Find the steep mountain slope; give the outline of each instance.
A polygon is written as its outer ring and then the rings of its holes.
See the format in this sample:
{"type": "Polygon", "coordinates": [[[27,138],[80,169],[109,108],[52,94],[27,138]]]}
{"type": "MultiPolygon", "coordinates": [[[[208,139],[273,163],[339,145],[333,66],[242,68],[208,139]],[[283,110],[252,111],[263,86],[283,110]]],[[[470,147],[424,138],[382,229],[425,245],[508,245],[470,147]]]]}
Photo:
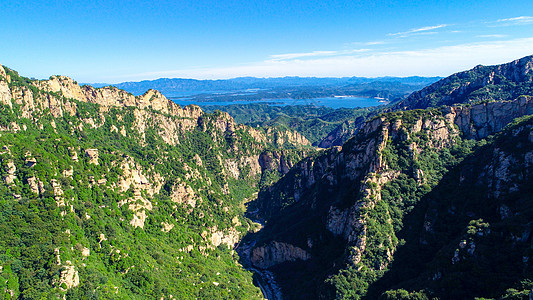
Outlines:
{"type": "Polygon", "coordinates": [[[277,176],[311,150],[307,139],[292,131],[272,128],[258,129],[236,124],[227,113],[205,114],[196,106],[180,107],[153,89],[138,97],[112,87],[98,89],[88,86],[80,86],[68,77],[54,76],[48,80],[32,81],[7,68],[0,67],[0,160],[0,292],[3,298],[33,299],[66,297],[72,299],[91,298],[136,299],[148,298],[167,299],[174,298],[185,299],[206,298],[240,299],[261,298],[261,293],[252,283],[252,274],[239,266],[233,247],[243,234],[257,226],[244,218],[243,201],[273,176],[263,176],[259,157],[272,155],[271,148],[283,152],[271,165],[283,162],[284,168],[270,172],[277,176]]]}
{"type": "MultiPolygon", "coordinates": [[[[521,97],[515,100],[427,110],[417,110],[384,114],[366,123],[356,136],[340,147],[335,147],[300,162],[273,186],[263,190],[253,205],[265,219],[265,228],[255,236],[246,237],[256,241],[251,257],[252,263],[259,268],[269,268],[275,272],[286,296],[291,299],[325,298],[358,298],[366,295],[369,286],[386,273],[398,247],[405,243],[398,234],[403,227],[404,216],[410,214],[421,198],[433,189],[444,175],[465,158],[477,143],[469,138],[483,139],[496,132],[517,117],[533,114],[533,100],[529,97],[521,97]]],[[[526,146],[531,152],[531,144],[526,146]]]]}
{"type": "Polygon", "coordinates": [[[482,101],[503,100],[511,100],[523,95],[528,95],[533,96],[533,56],[528,56],[506,64],[491,66],[478,66],[468,71],[460,72],[440,80],[419,91],[412,94],[409,97],[395,105],[395,109],[420,109],[444,105],[451,105],[459,103],[469,103],[482,101]]]}
{"type": "MultiPolygon", "coordinates": [[[[533,115],[515,121],[504,130],[488,140],[448,173],[431,192],[424,197],[406,220],[404,230],[398,235],[405,240],[405,245],[400,247],[389,272],[373,288],[372,292],[375,297],[385,290],[400,286],[409,290],[426,290],[426,294],[445,299],[471,299],[477,296],[511,299],[528,299],[530,294],[533,269],[530,262],[532,254],[531,237],[533,214],[533,190],[531,184],[533,180],[533,115]]],[[[397,291],[386,293],[392,296],[397,291]]]]}

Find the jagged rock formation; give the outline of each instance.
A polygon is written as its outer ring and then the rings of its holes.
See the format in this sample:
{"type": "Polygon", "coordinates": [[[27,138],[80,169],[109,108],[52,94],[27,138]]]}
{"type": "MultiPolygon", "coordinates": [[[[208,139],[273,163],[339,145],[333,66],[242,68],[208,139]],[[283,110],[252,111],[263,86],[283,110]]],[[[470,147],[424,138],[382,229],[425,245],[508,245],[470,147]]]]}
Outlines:
{"type": "MultiPolygon", "coordinates": [[[[35,112],[42,112],[49,110],[54,117],[61,117],[66,113],[72,116],[79,114],[76,101],[98,104],[100,112],[106,112],[114,108],[134,107],[135,124],[134,128],[144,139],[147,126],[152,121],[158,128],[159,135],[168,143],[174,145],[179,143],[179,136],[185,131],[189,131],[202,124],[203,112],[198,106],[190,105],[183,108],[168,99],[158,91],[150,90],[138,97],[111,86],[96,89],[90,86],[80,86],[69,77],[61,76],[53,76],[48,80],[24,82],[21,80],[11,83],[14,77],[7,74],[2,66],[0,66],[0,102],[12,107],[13,103],[22,105],[22,117],[31,118],[35,112]],[[9,87],[10,82],[13,87],[9,87]]],[[[280,146],[292,144],[301,145],[307,145],[311,144],[303,136],[293,131],[273,129],[269,129],[265,132],[252,129],[243,125],[237,125],[233,119],[226,113],[221,113],[214,122],[216,128],[224,132],[233,132],[237,130],[247,130],[258,143],[273,143],[280,146]]],[[[83,120],[80,130],[85,126],[98,127],[105,123],[105,119],[90,117],[83,120]]],[[[121,125],[121,134],[125,135],[129,130],[121,125]]],[[[115,124],[112,130],[119,132],[115,124]]]]}
{"type": "Polygon", "coordinates": [[[478,104],[471,107],[458,106],[449,108],[449,113],[445,116],[448,118],[453,118],[454,122],[465,135],[466,138],[482,139],[501,130],[514,119],[518,117],[533,114],[533,97],[529,96],[521,96],[514,101],[501,101],[478,104]]]}
{"type": "Polygon", "coordinates": [[[308,260],[310,257],[309,253],[302,249],[286,243],[281,243],[274,241],[267,245],[258,247],[253,249],[251,256],[251,263],[255,266],[261,268],[266,268],[271,267],[278,264],[289,261],[302,260],[308,260]]]}

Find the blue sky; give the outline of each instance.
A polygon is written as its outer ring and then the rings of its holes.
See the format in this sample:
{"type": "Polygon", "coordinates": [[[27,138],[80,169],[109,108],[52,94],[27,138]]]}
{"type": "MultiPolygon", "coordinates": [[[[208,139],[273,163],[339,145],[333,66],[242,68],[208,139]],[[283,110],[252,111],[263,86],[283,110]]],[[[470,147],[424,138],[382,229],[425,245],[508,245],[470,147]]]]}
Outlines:
{"type": "Polygon", "coordinates": [[[193,1],[43,1],[5,0],[0,3],[0,63],[19,71],[24,76],[42,78],[55,74],[67,75],[81,82],[103,82],[112,83],[169,77],[209,79],[249,76],[265,77],[298,76],[336,77],[345,76],[445,76],[481,64],[487,65],[503,63],[524,56],[533,54],[533,0],[484,1],[417,1],[326,1],[257,0],[193,1]]]}

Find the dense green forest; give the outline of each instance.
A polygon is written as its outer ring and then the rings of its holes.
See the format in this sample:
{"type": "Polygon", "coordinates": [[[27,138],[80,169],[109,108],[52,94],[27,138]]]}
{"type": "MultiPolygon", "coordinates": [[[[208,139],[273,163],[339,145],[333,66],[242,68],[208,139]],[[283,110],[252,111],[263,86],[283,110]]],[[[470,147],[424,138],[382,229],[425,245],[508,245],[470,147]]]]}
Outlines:
{"type": "MultiPolygon", "coordinates": [[[[211,249],[202,239],[202,231],[206,228],[226,229],[234,225],[228,215],[234,215],[242,220],[242,211],[238,210],[240,202],[251,193],[250,189],[240,189],[230,195],[222,191],[225,182],[220,165],[217,160],[217,148],[207,149],[216,145],[208,135],[202,132],[191,133],[179,147],[170,147],[154,134],[147,135],[147,147],[140,147],[137,141],[114,133],[105,125],[96,130],[85,130],[71,135],[68,123],[74,119],[55,120],[56,128],[47,125],[41,130],[29,124],[24,132],[2,134],[0,141],[4,150],[2,156],[4,177],[15,176],[12,183],[3,183],[1,189],[1,224],[2,289],[15,298],[38,299],[64,294],[73,299],[90,298],[155,298],[177,296],[181,298],[258,298],[260,294],[252,284],[251,275],[235,263],[234,252],[225,245],[211,249]],[[162,176],[166,181],[149,183],[160,186],[160,192],[149,196],[150,191],[136,190],[133,186],[122,192],[116,188],[125,174],[125,163],[154,181],[154,176],[162,176]],[[197,193],[198,200],[193,210],[171,200],[172,187],[175,182],[187,182],[197,193]],[[152,206],[142,227],[132,226],[130,222],[134,217],[131,200],[152,206]],[[186,179],[186,169],[195,165],[195,154],[199,154],[206,167],[197,169],[202,179],[193,182],[186,179]],[[80,284],[67,283],[64,275],[74,265],[80,284]],[[98,149],[98,164],[90,163],[89,157],[84,154],[87,149],[98,149]],[[201,189],[198,185],[206,185],[212,182],[210,190],[201,189]],[[10,162],[17,170],[9,175],[10,162]],[[70,158],[77,152],[78,162],[70,158]],[[223,211],[222,203],[232,211],[223,211]],[[34,191],[31,183],[39,186],[34,191]],[[27,163],[34,158],[35,164],[27,163]]],[[[239,225],[236,230],[242,232],[247,231],[247,226],[239,225]]],[[[83,115],[83,105],[78,102],[79,113],[83,115]]],[[[94,105],[86,105],[88,110],[94,109],[94,105]]]]}

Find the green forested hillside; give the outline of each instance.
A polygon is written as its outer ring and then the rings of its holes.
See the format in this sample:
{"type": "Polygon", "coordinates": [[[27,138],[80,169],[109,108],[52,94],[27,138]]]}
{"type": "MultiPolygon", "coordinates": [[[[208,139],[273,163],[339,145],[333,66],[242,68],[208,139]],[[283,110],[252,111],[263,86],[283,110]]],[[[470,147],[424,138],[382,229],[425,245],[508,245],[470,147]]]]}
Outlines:
{"type": "Polygon", "coordinates": [[[267,149],[286,149],[288,164],[310,150],[300,147],[308,141],[292,132],[274,129],[253,129],[235,124],[229,115],[222,113],[205,114],[197,107],[180,108],[153,90],[137,98],[114,88],[95,89],[90,87],[80,87],[67,77],[52,77],[47,81],[31,81],[6,68],[6,72],[0,72],[0,99],[2,103],[0,117],[0,160],[0,292],[5,299],[36,299],[65,297],[69,299],[244,299],[262,298],[260,290],[252,284],[252,274],[243,269],[233,248],[243,234],[257,226],[244,218],[243,202],[257,190],[262,176],[258,156],[267,149]]]}

